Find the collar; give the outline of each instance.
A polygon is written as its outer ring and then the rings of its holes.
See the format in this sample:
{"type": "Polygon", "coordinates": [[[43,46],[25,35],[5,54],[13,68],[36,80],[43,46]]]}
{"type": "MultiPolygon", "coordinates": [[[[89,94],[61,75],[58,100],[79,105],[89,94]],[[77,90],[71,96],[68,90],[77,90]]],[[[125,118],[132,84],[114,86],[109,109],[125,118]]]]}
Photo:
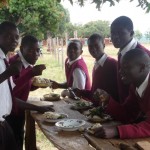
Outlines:
{"type": "Polygon", "coordinates": [[[107,55],[106,54],[102,54],[104,55],[97,61],[95,61],[95,66],[99,66],[99,64],[102,68],[107,58],[107,55]]]}
{"type": "Polygon", "coordinates": [[[33,65],[29,64],[25,59],[22,54],[21,51],[19,51],[17,52],[22,62],[25,69],[30,66],[33,67],[33,65]]]}
{"type": "Polygon", "coordinates": [[[69,58],[67,62],[70,66],[71,65],[75,62],[82,58],[80,54],[80,56],[78,58],[72,61],[70,61],[69,58]]]}
{"type": "Polygon", "coordinates": [[[147,87],[150,73],[149,73],[143,82],[139,87],[136,87],[136,90],[140,97],[142,97],[143,93],[147,87]]]}
{"type": "Polygon", "coordinates": [[[123,55],[124,57],[125,53],[126,53],[130,50],[135,48],[137,45],[137,41],[133,38],[122,50],[120,49],[118,53],[118,56],[120,52],[122,57],[123,55]]]}
{"type": "Polygon", "coordinates": [[[0,47],[0,58],[3,59],[7,59],[6,55],[4,53],[0,47]]]}

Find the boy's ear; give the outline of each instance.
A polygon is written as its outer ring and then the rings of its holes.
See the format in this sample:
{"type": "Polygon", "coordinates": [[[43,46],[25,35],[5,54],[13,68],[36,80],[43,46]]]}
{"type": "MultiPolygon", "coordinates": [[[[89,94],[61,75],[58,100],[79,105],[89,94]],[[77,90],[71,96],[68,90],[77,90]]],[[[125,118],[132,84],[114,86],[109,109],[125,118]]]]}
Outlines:
{"type": "Polygon", "coordinates": [[[83,50],[81,50],[81,55],[83,52],[83,50]]]}
{"type": "Polygon", "coordinates": [[[146,66],[145,64],[140,64],[140,72],[143,72],[145,70],[146,66]]]}
{"type": "Polygon", "coordinates": [[[103,45],[103,48],[105,48],[105,42],[103,45]]]}
{"type": "Polygon", "coordinates": [[[131,31],[130,35],[133,36],[134,35],[134,31],[131,31]]]}

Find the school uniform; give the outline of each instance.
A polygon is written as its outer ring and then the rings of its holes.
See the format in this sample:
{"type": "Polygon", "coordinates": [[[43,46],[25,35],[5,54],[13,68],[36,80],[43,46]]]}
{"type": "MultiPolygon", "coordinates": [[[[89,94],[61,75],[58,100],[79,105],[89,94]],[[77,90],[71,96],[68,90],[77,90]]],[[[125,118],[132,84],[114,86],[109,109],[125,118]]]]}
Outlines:
{"type": "MultiPolygon", "coordinates": [[[[13,90],[13,95],[18,98],[24,101],[27,101],[29,94],[29,93],[32,88],[32,76],[33,78],[32,72],[32,68],[33,66],[28,63],[24,58],[20,51],[19,51],[17,55],[16,55],[11,58],[10,58],[9,62],[12,63],[18,59],[19,58],[21,59],[23,66],[22,64],[22,69],[19,75],[17,75],[13,76],[13,80],[16,85],[13,90]]],[[[23,148],[24,130],[25,118],[25,114],[24,110],[21,110],[21,109],[17,107],[17,112],[13,113],[6,118],[8,122],[12,128],[14,132],[17,143],[19,150],[22,150],[23,148]]]]}
{"type": "Polygon", "coordinates": [[[129,96],[128,96],[123,104],[120,104],[115,101],[111,98],[110,99],[109,104],[108,104],[106,109],[106,113],[110,114],[115,120],[121,121],[125,125],[120,125],[117,127],[119,132],[119,135],[121,139],[130,138],[139,138],[150,137],[150,93],[150,78],[149,74],[148,74],[144,82],[137,88],[132,85],[131,85],[129,93],[129,96]]]}
{"type": "Polygon", "coordinates": [[[120,72],[119,74],[120,67],[120,63],[121,59],[126,53],[127,52],[131,50],[132,49],[138,48],[143,50],[143,51],[147,52],[150,57],[150,51],[144,47],[140,44],[133,38],[124,48],[119,50],[118,55],[118,85],[119,95],[120,103],[123,103],[125,99],[126,99],[129,94],[129,89],[130,85],[125,85],[121,79],[120,72]]]}
{"type": "Polygon", "coordinates": [[[87,67],[85,62],[81,56],[80,56],[75,60],[71,61],[67,58],[65,62],[65,71],[67,82],[67,86],[69,87],[83,89],[87,89],[87,90],[91,89],[90,79],[87,67]]]}
{"type": "MultiPolygon", "coordinates": [[[[12,81],[12,80],[11,76],[10,78],[4,81],[0,84],[0,95],[1,93],[0,101],[0,107],[1,105],[0,112],[0,149],[3,150],[9,150],[11,149],[16,150],[16,143],[12,130],[5,119],[5,117],[11,113],[12,107],[15,103],[13,103],[14,101],[11,91],[14,86],[15,86],[12,81]]],[[[4,72],[6,69],[8,64],[5,63],[7,63],[6,60],[7,59],[3,51],[0,48],[0,74],[4,72]]]]}
{"type": "Polygon", "coordinates": [[[93,99],[93,94],[98,88],[101,89],[105,90],[108,93],[116,100],[118,100],[118,95],[117,78],[117,61],[114,59],[110,57],[109,57],[105,54],[97,61],[95,61],[95,64],[93,68],[92,77],[92,86],[90,91],[86,90],[87,91],[83,90],[82,93],[84,98],[85,97],[91,100],[91,101],[95,101],[93,99]]]}

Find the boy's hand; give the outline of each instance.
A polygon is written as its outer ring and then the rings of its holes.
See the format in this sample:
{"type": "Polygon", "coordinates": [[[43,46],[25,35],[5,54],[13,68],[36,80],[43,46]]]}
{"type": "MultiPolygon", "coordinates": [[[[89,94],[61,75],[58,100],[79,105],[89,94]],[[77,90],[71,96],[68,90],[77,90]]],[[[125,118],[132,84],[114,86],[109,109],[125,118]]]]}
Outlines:
{"type": "Polygon", "coordinates": [[[9,76],[17,75],[21,72],[22,68],[22,62],[19,60],[15,61],[14,63],[10,64],[6,71],[8,72],[9,76]]]}
{"type": "Polygon", "coordinates": [[[38,106],[38,107],[37,111],[41,113],[48,112],[46,111],[50,111],[54,112],[55,110],[50,106],[38,106]]]}
{"type": "Polygon", "coordinates": [[[104,126],[99,128],[98,128],[94,130],[94,134],[96,137],[103,138],[108,138],[106,139],[111,138],[118,137],[119,135],[118,130],[116,126],[104,126]]]}
{"type": "Polygon", "coordinates": [[[34,77],[35,76],[42,75],[43,70],[47,69],[45,68],[47,67],[43,64],[39,65],[37,65],[33,67],[32,72],[34,77]]]}
{"type": "Polygon", "coordinates": [[[55,81],[50,80],[50,81],[52,84],[51,83],[51,88],[54,89],[60,88],[60,84],[55,81]]]}
{"type": "Polygon", "coordinates": [[[108,104],[110,96],[109,95],[106,91],[99,89],[97,89],[94,93],[93,98],[97,101],[98,100],[101,105],[106,106],[108,104]]]}
{"type": "Polygon", "coordinates": [[[77,88],[76,88],[72,90],[74,91],[73,92],[77,95],[75,96],[81,97],[82,95],[82,90],[81,90],[77,88]]]}

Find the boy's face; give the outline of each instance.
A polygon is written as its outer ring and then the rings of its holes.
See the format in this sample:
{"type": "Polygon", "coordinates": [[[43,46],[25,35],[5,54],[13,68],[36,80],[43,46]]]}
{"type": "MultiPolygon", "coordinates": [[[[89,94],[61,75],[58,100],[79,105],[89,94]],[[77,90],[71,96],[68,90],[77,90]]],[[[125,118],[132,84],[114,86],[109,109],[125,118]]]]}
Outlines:
{"type": "Polygon", "coordinates": [[[111,28],[111,39],[113,44],[115,48],[122,48],[132,39],[133,35],[134,32],[132,31],[130,31],[127,29],[118,25],[112,25],[111,28]]]}
{"type": "Polygon", "coordinates": [[[0,35],[0,45],[5,52],[6,53],[9,51],[14,51],[18,44],[19,38],[19,33],[18,29],[7,29],[7,31],[6,31],[0,35]]]}
{"type": "Polygon", "coordinates": [[[82,52],[81,47],[79,43],[72,42],[68,45],[67,50],[67,55],[70,61],[72,61],[76,59],[81,55],[83,51],[82,52]]]}
{"type": "Polygon", "coordinates": [[[26,61],[30,64],[34,65],[38,59],[38,58],[40,55],[40,47],[38,41],[37,43],[31,44],[24,47],[20,47],[22,54],[26,61]]]}
{"type": "Polygon", "coordinates": [[[134,83],[138,83],[136,82],[138,81],[141,74],[142,67],[141,69],[141,66],[143,65],[138,64],[135,60],[131,60],[129,61],[122,59],[121,62],[121,67],[120,72],[122,81],[126,84],[134,83]]]}
{"type": "Polygon", "coordinates": [[[93,58],[94,57],[95,59],[99,59],[99,58],[104,52],[104,43],[103,45],[102,41],[100,41],[97,39],[98,40],[93,41],[95,40],[91,41],[89,39],[88,43],[88,47],[89,51],[93,58]]]}

